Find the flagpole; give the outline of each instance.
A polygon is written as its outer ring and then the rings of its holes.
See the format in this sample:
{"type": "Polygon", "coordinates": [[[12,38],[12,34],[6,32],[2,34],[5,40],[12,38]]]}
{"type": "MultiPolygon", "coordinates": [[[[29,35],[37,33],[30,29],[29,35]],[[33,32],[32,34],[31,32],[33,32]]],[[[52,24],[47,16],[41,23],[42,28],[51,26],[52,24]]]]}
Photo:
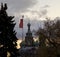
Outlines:
{"type": "Polygon", "coordinates": [[[22,42],[23,40],[23,27],[22,29],[22,42]]]}
{"type": "Polygon", "coordinates": [[[20,28],[22,29],[22,37],[21,35],[22,39],[23,42],[23,22],[24,14],[20,20],[19,27],[20,28]]]}
{"type": "MultiPolygon", "coordinates": [[[[22,42],[23,40],[23,26],[22,28],[22,42]]],[[[22,15],[22,20],[24,17],[24,15],[22,15]]]]}

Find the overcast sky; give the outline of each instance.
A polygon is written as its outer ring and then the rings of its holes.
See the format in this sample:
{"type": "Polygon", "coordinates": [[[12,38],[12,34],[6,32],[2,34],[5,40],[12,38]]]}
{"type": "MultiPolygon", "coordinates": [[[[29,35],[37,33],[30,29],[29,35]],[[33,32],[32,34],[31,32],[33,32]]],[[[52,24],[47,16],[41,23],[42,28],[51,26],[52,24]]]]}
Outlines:
{"type": "Polygon", "coordinates": [[[15,29],[17,33],[17,36],[19,38],[21,37],[21,32],[23,31],[19,28],[19,20],[20,20],[22,15],[24,15],[24,32],[27,32],[27,24],[29,21],[30,20],[30,23],[31,23],[31,30],[33,30],[33,29],[35,30],[39,28],[39,26],[42,26],[42,24],[41,24],[43,22],[41,21],[41,23],[40,22],[39,20],[44,20],[46,17],[50,17],[51,19],[54,19],[55,17],[60,16],[60,0],[0,0],[0,4],[2,1],[3,3],[7,3],[8,6],[8,10],[7,11],[9,15],[15,16],[14,20],[15,18],[16,26],[15,26],[15,29]],[[41,24],[41,25],[40,24],[41,24]]]}

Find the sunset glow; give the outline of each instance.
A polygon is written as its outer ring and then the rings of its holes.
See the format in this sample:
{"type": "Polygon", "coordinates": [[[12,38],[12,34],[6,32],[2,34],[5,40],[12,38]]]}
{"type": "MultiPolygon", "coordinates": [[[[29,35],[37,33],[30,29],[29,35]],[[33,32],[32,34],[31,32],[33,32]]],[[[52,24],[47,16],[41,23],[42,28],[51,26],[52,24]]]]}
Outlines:
{"type": "Polygon", "coordinates": [[[21,48],[20,47],[20,43],[23,41],[21,40],[17,40],[17,49],[21,48]]]}

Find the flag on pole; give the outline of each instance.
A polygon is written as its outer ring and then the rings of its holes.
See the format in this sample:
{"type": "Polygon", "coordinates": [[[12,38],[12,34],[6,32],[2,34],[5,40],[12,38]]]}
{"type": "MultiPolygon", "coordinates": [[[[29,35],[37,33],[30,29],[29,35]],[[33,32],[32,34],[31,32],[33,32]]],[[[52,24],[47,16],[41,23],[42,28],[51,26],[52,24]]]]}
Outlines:
{"type": "Polygon", "coordinates": [[[20,19],[19,28],[23,28],[23,19],[20,19]]]}
{"type": "Polygon", "coordinates": [[[19,28],[23,28],[23,20],[24,16],[23,14],[21,20],[20,18],[19,28]]]}
{"type": "Polygon", "coordinates": [[[23,22],[24,14],[20,20],[19,27],[20,28],[22,28],[22,41],[23,39],[23,22]]]}

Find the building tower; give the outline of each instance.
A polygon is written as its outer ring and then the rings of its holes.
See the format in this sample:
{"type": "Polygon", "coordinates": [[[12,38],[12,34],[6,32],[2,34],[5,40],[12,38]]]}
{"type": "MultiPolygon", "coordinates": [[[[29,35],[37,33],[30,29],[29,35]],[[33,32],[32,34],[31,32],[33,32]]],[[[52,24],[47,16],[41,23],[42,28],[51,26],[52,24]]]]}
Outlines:
{"type": "Polygon", "coordinates": [[[29,46],[27,47],[33,46],[33,39],[32,34],[30,28],[31,24],[29,23],[26,25],[28,26],[28,30],[26,34],[25,41],[25,46],[29,46]]]}

